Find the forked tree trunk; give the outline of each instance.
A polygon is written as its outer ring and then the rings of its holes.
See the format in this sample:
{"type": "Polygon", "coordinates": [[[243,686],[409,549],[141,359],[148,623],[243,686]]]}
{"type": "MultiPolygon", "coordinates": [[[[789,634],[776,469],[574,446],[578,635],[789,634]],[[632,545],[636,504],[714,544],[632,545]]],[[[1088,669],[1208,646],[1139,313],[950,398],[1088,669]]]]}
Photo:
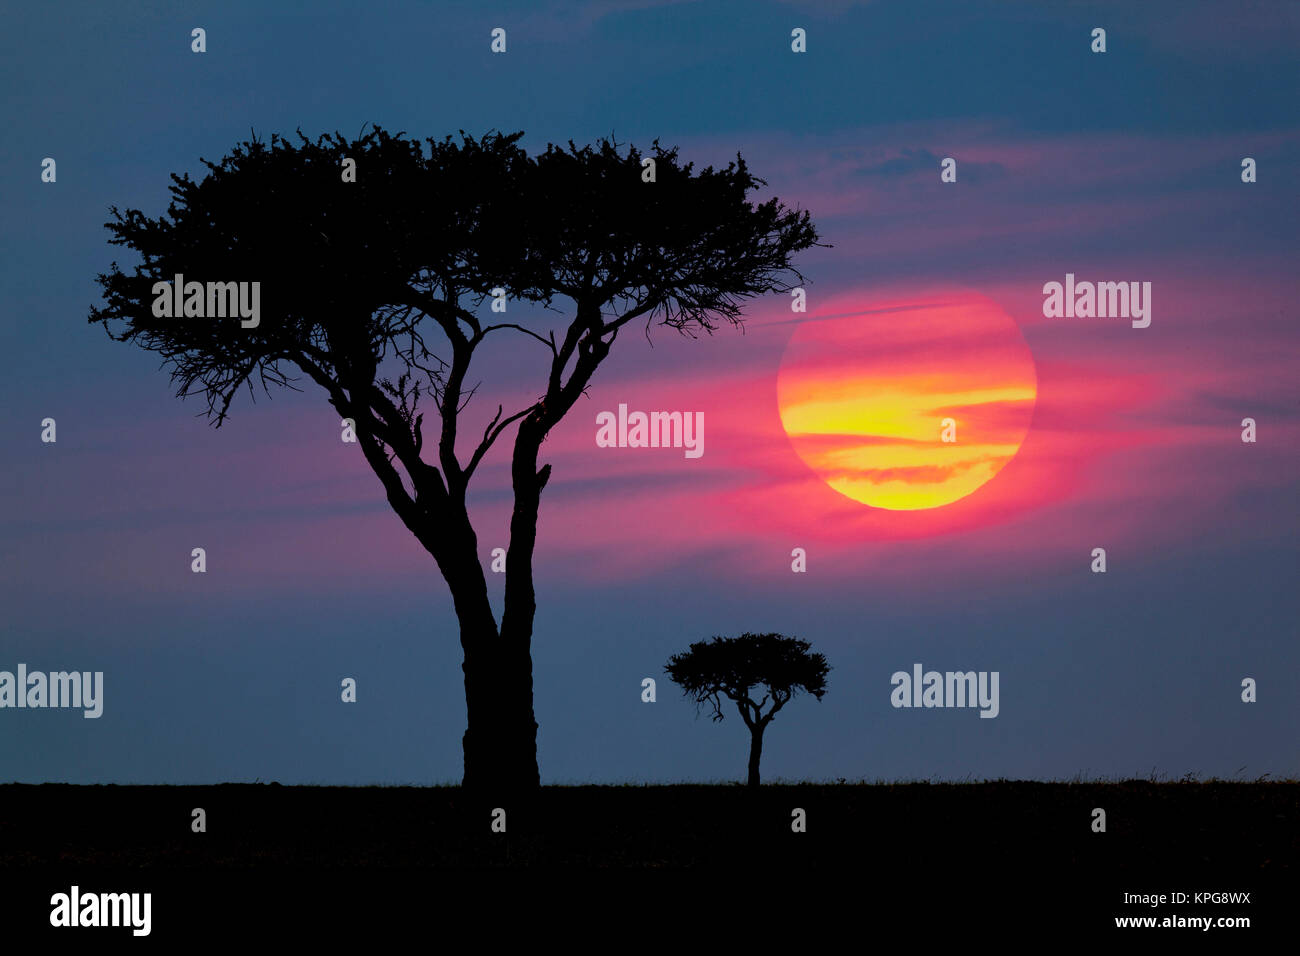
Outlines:
{"type": "Polygon", "coordinates": [[[471,550],[458,566],[468,569],[464,574],[454,574],[450,582],[460,626],[467,719],[467,728],[463,737],[464,765],[463,786],[488,795],[537,788],[540,782],[536,748],[537,725],[533,710],[531,635],[534,612],[531,602],[522,606],[517,587],[513,592],[507,580],[506,609],[499,630],[489,602],[479,563],[471,550]]]}
{"type": "MultiPolygon", "coordinates": [[[[536,751],[537,725],[533,712],[531,642],[535,610],[532,564],[540,496],[549,475],[549,465],[537,470],[537,452],[550,424],[537,411],[522,422],[512,467],[515,498],[507,555],[504,609],[499,629],[491,607],[477,541],[466,507],[464,483],[450,489],[437,469],[418,460],[405,459],[416,494],[413,501],[378,438],[371,432],[362,432],[361,450],[384,484],[391,506],[434,559],[451,593],[460,629],[468,725],[462,739],[464,756],[463,786],[487,794],[536,789],[541,784],[536,751]]],[[[357,421],[369,421],[352,407],[352,401],[339,391],[331,399],[340,413],[357,421]]]]}
{"type": "Polygon", "coordinates": [[[537,788],[540,782],[536,748],[537,724],[533,712],[531,642],[534,605],[520,601],[521,589],[511,587],[507,573],[505,612],[499,629],[489,600],[485,578],[477,553],[477,539],[462,503],[454,502],[442,531],[439,565],[451,591],[460,628],[467,720],[463,739],[464,767],[463,786],[494,798],[502,794],[537,788]]]}
{"type": "Polygon", "coordinates": [[[522,791],[541,786],[536,747],[538,725],[533,710],[531,642],[536,608],[532,566],[541,493],[549,476],[549,466],[537,469],[537,450],[546,431],[532,415],[522,421],[512,460],[512,481],[515,500],[510,523],[510,544],[506,557],[504,605],[499,632],[489,609],[466,629],[466,616],[461,616],[468,726],[463,741],[465,764],[463,786],[481,791],[522,791]]]}
{"type": "Polygon", "coordinates": [[[593,331],[600,328],[600,309],[590,304],[579,306],[579,317],[557,354],[545,399],[520,421],[512,456],[511,472],[514,501],[506,557],[504,603],[499,630],[490,607],[476,539],[466,511],[463,488],[453,496],[441,499],[451,541],[442,547],[431,535],[429,545],[450,587],[460,623],[468,726],[463,737],[465,788],[494,793],[537,789],[540,783],[536,744],[538,726],[533,709],[531,644],[536,608],[533,565],[540,497],[550,475],[550,465],[537,466],[540,447],[550,429],[571,408],[610,347],[593,331]],[[561,385],[562,368],[576,348],[578,359],[568,382],[561,385]]]}

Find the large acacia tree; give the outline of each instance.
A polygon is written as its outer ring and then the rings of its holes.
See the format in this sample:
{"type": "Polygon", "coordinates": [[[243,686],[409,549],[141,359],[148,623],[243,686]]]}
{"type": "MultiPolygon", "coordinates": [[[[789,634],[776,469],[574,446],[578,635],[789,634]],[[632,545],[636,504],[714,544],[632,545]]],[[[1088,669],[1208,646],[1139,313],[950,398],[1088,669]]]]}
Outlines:
{"type": "Polygon", "coordinates": [[[803,278],[792,265],[792,255],[819,243],[809,216],[774,199],[752,203],[748,194],[762,185],[739,156],[725,168],[696,169],[656,142],[646,154],[607,140],[583,148],[553,146],[531,157],[517,143],[522,134],[416,140],[376,128],[353,140],[333,135],[242,142],[197,181],[173,174],[168,209],[158,218],[112,206],[111,243],[133,249],[142,259],[128,274],[113,266],[98,277],[104,301],[89,313],[113,338],[162,355],[181,396],[204,395],[209,420],[219,428],[241,388],[291,386],[305,374],[354,425],[358,443],[398,517],[432,556],[449,588],[459,622],[468,722],[463,738],[466,787],[534,787],[539,783],[530,650],[535,610],[533,560],[539,505],[551,466],[539,463],[545,438],[584,392],[623,327],[640,320],[692,334],[739,322],[745,299],[789,290],[803,278]],[[510,472],[513,491],[501,618],[494,615],[465,494],[472,478],[497,441],[513,429],[510,472]],[[528,335],[540,351],[535,398],[508,409],[499,404],[482,434],[461,425],[472,393],[471,363],[485,342],[503,335],[528,335]],[[261,281],[261,317],[255,328],[231,319],[155,318],[153,286],[178,274],[195,281],[261,281]],[[564,316],[557,329],[510,320],[484,305],[504,295],[508,302],[538,303],[564,316]]]}

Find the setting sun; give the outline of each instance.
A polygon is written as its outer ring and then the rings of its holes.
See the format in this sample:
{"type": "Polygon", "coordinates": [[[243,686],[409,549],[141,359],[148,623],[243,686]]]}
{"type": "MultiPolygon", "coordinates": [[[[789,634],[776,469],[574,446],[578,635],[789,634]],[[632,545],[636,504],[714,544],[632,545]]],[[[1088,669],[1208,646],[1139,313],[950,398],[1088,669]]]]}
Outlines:
{"type": "Polygon", "coordinates": [[[788,343],[778,376],[777,391],[781,422],[799,457],[833,489],[852,499],[874,507],[900,511],[936,508],[966,497],[993,478],[1016,454],[1027,432],[1038,390],[1033,360],[1015,322],[991,301],[976,295],[948,296],[939,300],[877,304],[851,315],[804,321],[788,343]]]}

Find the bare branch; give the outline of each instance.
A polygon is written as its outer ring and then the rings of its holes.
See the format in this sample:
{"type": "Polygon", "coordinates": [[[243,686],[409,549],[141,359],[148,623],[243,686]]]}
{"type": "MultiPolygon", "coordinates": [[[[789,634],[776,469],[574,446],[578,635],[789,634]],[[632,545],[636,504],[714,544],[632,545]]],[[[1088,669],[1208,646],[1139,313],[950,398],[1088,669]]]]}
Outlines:
{"type": "Polygon", "coordinates": [[[557,355],[557,348],[555,344],[552,331],[550,339],[544,338],[535,332],[519,325],[511,323],[505,323],[485,327],[478,337],[484,336],[489,332],[499,329],[514,329],[534,338],[549,348],[553,355],[557,355]]]}
{"type": "Polygon", "coordinates": [[[497,414],[485,430],[483,439],[473,453],[471,458],[464,470],[464,477],[467,482],[481,460],[502,432],[513,422],[527,415],[539,406],[535,403],[501,421],[499,420],[503,412],[503,406],[499,405],[497,414]]]}

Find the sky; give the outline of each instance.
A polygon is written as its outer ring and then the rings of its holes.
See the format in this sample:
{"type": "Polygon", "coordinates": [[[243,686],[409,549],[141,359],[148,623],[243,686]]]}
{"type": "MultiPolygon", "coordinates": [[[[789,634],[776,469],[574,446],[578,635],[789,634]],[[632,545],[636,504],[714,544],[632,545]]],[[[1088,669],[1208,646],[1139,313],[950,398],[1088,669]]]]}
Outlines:
{"type": "MultiPolygon", "coordinates": [[[[832,664],[826,698],[794,700],[767,731],[764,779],[1058,779],[1147,776],[1293,777],[1300,773],[1300,651],[1296,619],[1300,393],[1296,255],[1300,10],[1292,3],[601,2],[587,3],[72,3],[8,8],[0,17],[0,445],[0,669],[104,671],[104,715],[89,721],[79,711],[0,709],[0,781],[92,783],[448,783],[460,780],[465,709],[455,613],[434,563],[403,527],[318,388],[236,400],[229,423],[212,429],[198,400],[180,401],[154,356],[115,342],[85,320],[110,262],[135,263],[103,229],[111,205],[163,212],[171,173],[200,173],[251,133],[358,133],[369,123],[419,138],[520,130],[529,152],[567,141],[676,145],[698,167],[743,156],[770,196],[810,212],[825,246],[800,254],[808,311],[775,294],[749,302],[743,325],[691,340],[664,327],[622,336],[584,398],[542,448],[553,469],[539,521],[534,677],[543,783],[741,780],[748,737],[736,715],[712,724],[662,674],[668,656],[711,636],[773,631],[808,639],[832,664]],[[891,675],[913,667],[1000,673],[1000,712],[891,706],[891,675]],[[595,416],[620,408],[702,413],[704,451],[598,447],[595,416]],[[1151,283],[1149,327],[1114,318],[1045,318],[1043,286],[1081,280],[1151,283]],[[868,503],[894,480],[905,502],[925,504],[916,469],[985,478],[942,507],[893,509],[868,503]],[[944,408],[956,415],[957,445],[915,445],[944,408]],[[207,572],[191,573],[191,548],[206,549],[207,572]],[[340,701],[342,678],[357,680],[357,703],[340,701]],[[507,30],[507,52],[490,52],[492,28],[507,30]],[[57,420],[57,442],[41,442],[42,419],[57,420]],[[642,678],[658,680],[655,703],[641,701],[642,678]],[[206,30],[207,52],[191,52],[192,28],[206,30]],[[1242,158],[1256,160],[1257,182],[1242,183],[1242,158]],[[57,160],[57,181],[41,182],[43,158],[57,160]],[[807,53],[791,51],[792,29],[806,30],[807,53]],[[940,181],[945,157],[956,159],[957,182],[940,181]],[[1106,52],[1091,52],[1093,28],[1106,29],[1106,52]],[[835,414],[867,430],[849,441],[835,414]]],[[[470,422],[535,395],[545,371],[537,345],[520,336],[486,357],[470,422]]],[[[505,544],[510,502],[506,444],[477,473],[469,500],[483,553],[505,544]]]]}

